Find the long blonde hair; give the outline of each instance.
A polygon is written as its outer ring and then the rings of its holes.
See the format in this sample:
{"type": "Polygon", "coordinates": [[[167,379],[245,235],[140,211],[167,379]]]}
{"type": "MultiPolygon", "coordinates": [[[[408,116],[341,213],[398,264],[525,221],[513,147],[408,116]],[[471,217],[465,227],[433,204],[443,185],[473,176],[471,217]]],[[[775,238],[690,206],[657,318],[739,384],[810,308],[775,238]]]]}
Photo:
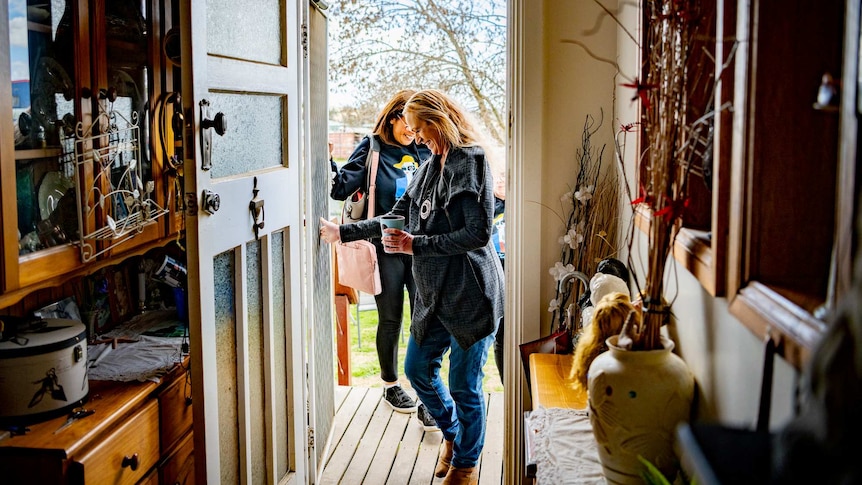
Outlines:
{"type": "Polygon", "coordinates": [[[587,391],[589,365],[597,356],[608,350],[605,340],[611,336],[619,334],[623,325],[631,313],[634,319],[640,319],[640,313],[636,311],[627,293],[615,292],[606,295],[598,302],[593,313],[592,322],[586,326],[578,341],[574,354],[572,373],[576,387],[580,385],[582,390],[587,391]]]}
{"type": "Polygon", "coordinates": [[[450,147],[480,146],[484,148],[483,138],[477,130],[471,116],[451,98],[443,92],[432,89],[425,89],[417,92],[411,96],[404,107],[404,113],[410,113],[417,118],[426,122],[429,126],[434,128],[448,143],[450,147]]]}

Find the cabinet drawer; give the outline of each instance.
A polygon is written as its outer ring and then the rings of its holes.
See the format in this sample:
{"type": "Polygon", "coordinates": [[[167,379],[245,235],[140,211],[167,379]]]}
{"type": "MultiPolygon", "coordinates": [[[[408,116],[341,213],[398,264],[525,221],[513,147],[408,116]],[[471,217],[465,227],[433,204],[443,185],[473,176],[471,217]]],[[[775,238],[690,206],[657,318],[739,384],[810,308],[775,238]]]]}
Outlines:
{"type": "Polygon", "coordinates": [[[193,485],[195,482],[194,453],[193,432],[189,432],[181,440],[177,447],[160,467],[159,473],[161,478],[161,483],[165,485],[193,485]]]}
{"type": "Polygon", "coordinates": [[[81,483],[102,485],[135,484],[157,463],[159,456],[159,445],[158,440],[159,426],[158,405],[156,400],[150,400],[143,408],[126,420],[116,430],[81,457],[74,459],[76,467],[81,473],[81,483]]]}
{"type": "Polygon", "coordinates": [[[180,438],[190,430],[192,425],[192,408],[190,399],[191,393],[190,385],[184,375],[177,379],[167,388],[159,394],[160,438],[162,453],[166,453],[176,442],[180,438]]]}

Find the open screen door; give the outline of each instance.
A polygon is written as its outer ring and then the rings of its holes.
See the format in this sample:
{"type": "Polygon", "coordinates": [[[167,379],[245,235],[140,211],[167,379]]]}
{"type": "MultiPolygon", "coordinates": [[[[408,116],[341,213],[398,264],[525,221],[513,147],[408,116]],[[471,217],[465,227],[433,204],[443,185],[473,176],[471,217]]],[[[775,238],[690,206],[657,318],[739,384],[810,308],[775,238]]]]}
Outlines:
{"type": "Polygon", "coordinates": [[[302,0],[190,0],[181,2],[183,109],[185,117],[184,160],[193,405],[196,483],[253,484],[308,483],[308,451],[301,278],[302,195],[301,178],[303,56],[300,27],[309,7],[302,0]]]}

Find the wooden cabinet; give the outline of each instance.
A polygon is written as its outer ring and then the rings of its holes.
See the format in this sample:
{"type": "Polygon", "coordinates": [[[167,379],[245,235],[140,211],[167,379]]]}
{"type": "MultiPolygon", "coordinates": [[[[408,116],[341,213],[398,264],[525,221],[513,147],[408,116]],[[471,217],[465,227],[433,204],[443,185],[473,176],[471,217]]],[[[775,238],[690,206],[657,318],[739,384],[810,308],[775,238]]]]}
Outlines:
{"type": "MultiPolygon", "coordinates": [[[[182,229],[182,213],[178,212],[176,163],[168,164],[179,144],[182,128],[175,135],[172,124],[179,82],[163,53],[163,40],[176,19],[172,2],[123,0],[72,0],[45,2],[0,0],[0,25],[9,25],[8,35],[0,35],[0,230],[0,313],[22,315],[64,298],[74,297],[82,312],[87,306],[82,290],[84,277],[104,270],[113,274],[152,250],[164,251],[182,229]]],[[[65,416],[28,426],[28,432],[0,440],[0,483],[55,483],[129,484],[140,483],[192,483],[182,477],[193,477],[192,426],[189,377],[181,365],[159,383],[120,383],[92,381],[86,407],[96,412],[55,433],[65,420],[65,416]]]]}
{"type": "Polygon", "coordinates": [[[772,339],[788,362],[801,367],[826,327],[824,318],[849,288],[853,243],[857,121],[856,93],[858,80],[859,18],[858,1],[824,3],[812,1],[780,2],[752,0],[738,2],[737,39],[741,39],[736,59],[731,180],[732,189],[728,263],[728,295],[731,312],[760,337],[772,339]],[[818,90],[827,74],[842,80],[840,92],[841,104],[818,105],[818,90]]]}
{"type": "Polygon", "coordinates": [[[90,381],[90,395],[85,407],[95,411],[92,415],[82,418],[63,430],[54,433],[66,420],[65,416],[30,426],[26,434],[0,440],[0,473],[4,484],[50,483],[55,484],[132,484],[137,483],[190,484],[194,478],[192,427],[189,404],[185,398],[176,399],[188,390],[186,367],[177,366],[159,383],[118,383],[99,381],[90,381]]]}
{"type": "Polygon", "coordinates": [[[190,485],[194,484],[195,475],[194,462],[193,433],[188,432],[171,452],[165,457],[163,462],[159,467],[159,478],[161,484],[168,485],[190,485]]]}
{"type": "Polygon", "coordinates": [[[163,454],[170,451],[192,426],[192,409],[191,388],[189,375],[185,373],[185,378],[176,380],[159,394],[159,398],[160,448],[163,454]]]}
{"type": "Polygon", "coordinates": [[[117,429],[73,462],[72,473],[77,483],[134,484],[141,478],[157,463],[159,456],[159,409],[157,400],[149,400],[142,408],[124,420],[117,429]]]}
{"type": "Polygon", "coordinates": [[[0,77],[0,187],[3,231],[0,288],[4,295],[24,295],[38,287],[53,286],[69,275],[91,271],[93,262],[109,262],[114,258],[151,247],[177,230],[177,216],[170,216],[169,191],[173,191],[175,181],[165,174],[165,161],[173,152],[173,135],[163,136],[164,119],[154,117],[156,101],[173,91],[172,69],[168,69],[160,48],[162,35],[171,26],[170,7],[158,2],[68,0],[59,3],[3,2],[0,21],[11,26],[9,38],[0,39],[0,77]]]}

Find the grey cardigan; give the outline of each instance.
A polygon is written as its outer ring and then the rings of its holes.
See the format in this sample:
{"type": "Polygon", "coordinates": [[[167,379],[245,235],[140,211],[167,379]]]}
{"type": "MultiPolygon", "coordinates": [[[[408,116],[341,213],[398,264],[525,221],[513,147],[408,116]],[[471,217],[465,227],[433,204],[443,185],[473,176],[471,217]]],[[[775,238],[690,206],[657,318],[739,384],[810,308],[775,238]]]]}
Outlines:
{"type": "MultiPolygon", "coordinates": [[[[413,235],[413,270],[417,292],[411,323],[411,334],[417,342],[421,343],[433,318],[438,319],[462,348],[466,349],[479,340],[496,332],[497,324],[503,315],[504,299],[504,281],[502,267],[491,240],[494,204],[492,175],[482,149],[478,147],[451,148],[441,174],[439,155],[420,166],[403,196],[397,202],[390,213],[405,216],[405,229],[413,235]]],[[[343,242],[381,237],[382,233],[377,218],[340,226],[340,235],[343,242]]]]}

